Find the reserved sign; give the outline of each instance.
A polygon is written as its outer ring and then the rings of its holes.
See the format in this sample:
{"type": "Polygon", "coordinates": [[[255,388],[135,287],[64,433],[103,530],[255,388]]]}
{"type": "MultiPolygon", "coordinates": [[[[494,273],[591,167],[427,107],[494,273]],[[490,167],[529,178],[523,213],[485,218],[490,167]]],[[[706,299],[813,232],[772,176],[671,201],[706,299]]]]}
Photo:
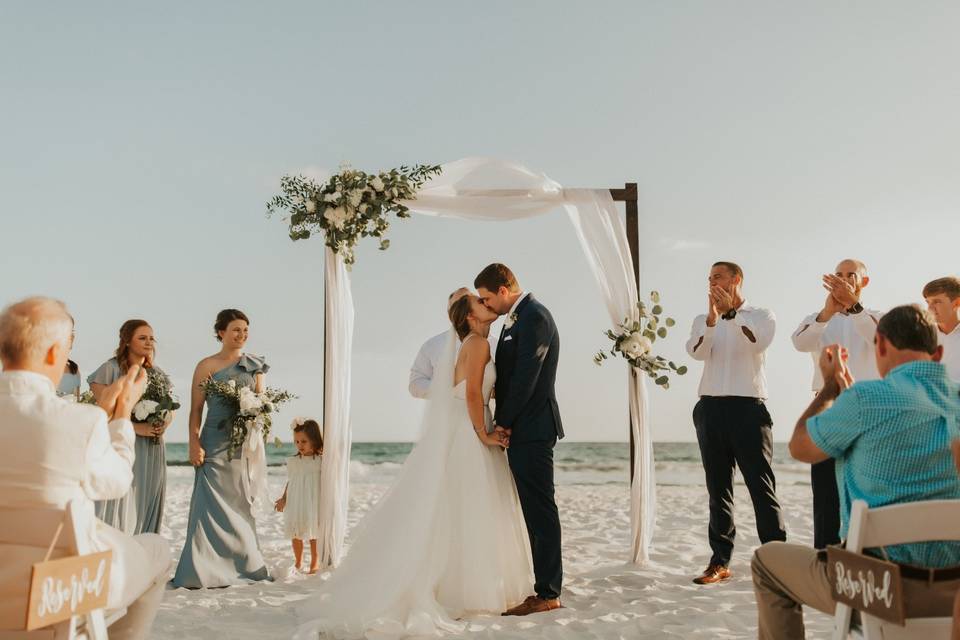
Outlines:
{"type": "Polygon", "coordinates": [[[905,610],[900,568],[897,564],[862,554],[853,553],[839,547],[829,546],[827,550],[827,564],[828,574],[832,587],[834,600],[857,610],[887,621],[903,626],[905,622],[905,610]]]}
{"type": "Polygon", "coordinates": [[[26,629],[30,631],[64,621],[75,615],[81,615],[105,607],[107,602],[112,551],[71,557],[33,564],[26,629]]]}

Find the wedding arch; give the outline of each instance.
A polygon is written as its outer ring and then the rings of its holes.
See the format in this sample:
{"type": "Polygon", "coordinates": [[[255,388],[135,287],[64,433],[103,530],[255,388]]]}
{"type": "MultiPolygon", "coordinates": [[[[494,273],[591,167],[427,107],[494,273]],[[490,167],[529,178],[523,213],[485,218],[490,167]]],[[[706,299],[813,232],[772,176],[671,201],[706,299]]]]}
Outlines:
{"type": "MultiPolygon", "coordinates": [[[[486,158],[467,158],[442,165],[438,175],[428,180],[412,199],[401,202],[411,213],[473,220],[506,221],[542,215],[561,209],[567,212],[605,301],[612,323],[639,319],[638,192],[636,182],[614,189],[565,189],[542,173],[536,173],[516,163],[486,158]],[[625,225],[615,202],[625,202],[625,225]]],[[[325,247],[324,292],[325,335],[323,423],[325,448],[322,475],[321,509],[323,529],[317,541],[322,565],[339,565],[345,538],[349,492],[349,461],[353,435],[350,421],[352,345],[354,314],[349,267],[343,255],[329,246],[325,247]]],[[[630,478],[631,562],[642,563],[647,560],[655,523],[655,492],[652,439],[649,431],[645,380],[634,368],[628,367],[628,387],[630,442],[630,478]]]]}

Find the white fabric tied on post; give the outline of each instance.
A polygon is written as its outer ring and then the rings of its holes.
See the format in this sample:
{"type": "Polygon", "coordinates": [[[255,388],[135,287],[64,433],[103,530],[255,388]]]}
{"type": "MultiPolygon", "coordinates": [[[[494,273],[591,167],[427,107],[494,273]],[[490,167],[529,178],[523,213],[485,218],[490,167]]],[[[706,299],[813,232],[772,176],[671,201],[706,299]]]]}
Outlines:
{"type": "Polygon", "coordinates": [[[341,559],[346,530],[349,499],[349,467],[352,439],[350,419],[351,364],[354,311],[349,275],[342,257],[326,246],[324,275],[325,289],[325,323],[324,420],[323,424],[324,452],[321,468],[320,516],[321,522],[318,538],[319,563],[321,567],[337,566],[341,559]]]}
{"type": "MultiPolygon", "coordinates": [[[[442,165],[442,173],[428,181],[418,193],[416,200],[404,201],[412,213],[473,220],[506,221],[542,215],[563,208],[569,215],[595,277],[600,286],[613,324],[636,316],[638,297],[625,229],[608,190],[565,189],[543,174],[534,172],[519,164],[488,158],[467,158],[442,165]]],[[[350,344],[352,340],[354,312],[347,273],[342,261],[327,247],[326,274],[327,365],[325,379],[325,451],[320,502],[333,501],[320,511],[326,517],[335,506],[338,520],[331,520],[321,544],[321,557],[340,558],[348,497],[350,344]]],[[[633,433],[637,466],[631,489],[631,522],[632,530],[631,561],[641,563],[647,560],[655,523],[655,493],[652,443],[647,422],[647,399],[644,379],[628,369],[628,388],[631,429],[633,433]]]]}
{"type": "Polygon", "coordinates": [[[272,511],[267,482],[267,473],[266,454],[264,440],[264,424],[262,416],[258,416],[246,420],[247,433],[241,448],[241,463],[243,471],[241,475],[243,489],[249,503],[261,515],[268,515],[272,511]]]}

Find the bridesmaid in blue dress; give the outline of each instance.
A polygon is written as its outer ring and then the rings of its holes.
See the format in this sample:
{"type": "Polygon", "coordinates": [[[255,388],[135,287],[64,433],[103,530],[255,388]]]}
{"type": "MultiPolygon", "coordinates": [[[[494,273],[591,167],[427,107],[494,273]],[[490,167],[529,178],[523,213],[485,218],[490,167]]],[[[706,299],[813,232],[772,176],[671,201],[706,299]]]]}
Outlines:
{"type": "Polygon", "coordinates": [[[222,587],[271,579],[261,553],[250,503],[242,487],[242,462],[239,456],[229,457],[230,424],[234,416],[232,407],[217,397],[206,398],[200,384],[208,378],[226,382],[232,380],[239,386],[247,386],[262,392],[265,375],[269,368],[263,358],[243,353],[242,349],[247,340],[249,320],[242,311],[227,308],[219,313],[214,327],[217,339],[223,343],[220,352],[203,360],[198,364],[193,378],[189,426],[190,436],[189,452],[191,464],[195,465],[195,479],[184,546],[172,583],[175,587],[198,588],[222,587]],[[205,401],[207,406],[207,415],[201,430],[201,418],[205,401]]]}
{"type": "MultiPolygon", "coordinates": [[[[172,411],[164,424],[159,426],[144,422],[133,422],[135,434],[135,459],[133,467],[133,483],[130,492],[122,498],[95,502],[96,516],[106,523],[131,535],[143,533],[159,533],[162,520],[165,496],[166,474],[165,448],[162,436],[173,419],[172,411]]],[[[119,331],[119,344],[114,357],[104,363],[88,377],[90,389],[98,399],[102,390],[124,375],[131,365],[142,365],[152,374],[166,375],[154,363],[156,345],[153,328],[143,319],[132,319],[124,322],[119,331]]]]}

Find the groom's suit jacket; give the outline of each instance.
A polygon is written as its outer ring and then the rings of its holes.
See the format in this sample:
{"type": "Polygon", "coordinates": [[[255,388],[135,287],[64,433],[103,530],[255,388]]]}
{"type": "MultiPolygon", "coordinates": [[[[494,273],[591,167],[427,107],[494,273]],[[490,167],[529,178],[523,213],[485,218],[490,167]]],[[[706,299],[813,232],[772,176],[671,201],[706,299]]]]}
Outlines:
{"type": "Polygon", "coordinates": [[[555,390],[556,373],[559,357],[559,333],[550,312],[529,293],[518,305],[515,311],[516,319],[511,327],[503,329],[497,346],[495,362],[497,374],[495,386],[496,396],[495,423],[502,427],[512,429],[511,444],[553,440],[564,436],[555,390]]]}

